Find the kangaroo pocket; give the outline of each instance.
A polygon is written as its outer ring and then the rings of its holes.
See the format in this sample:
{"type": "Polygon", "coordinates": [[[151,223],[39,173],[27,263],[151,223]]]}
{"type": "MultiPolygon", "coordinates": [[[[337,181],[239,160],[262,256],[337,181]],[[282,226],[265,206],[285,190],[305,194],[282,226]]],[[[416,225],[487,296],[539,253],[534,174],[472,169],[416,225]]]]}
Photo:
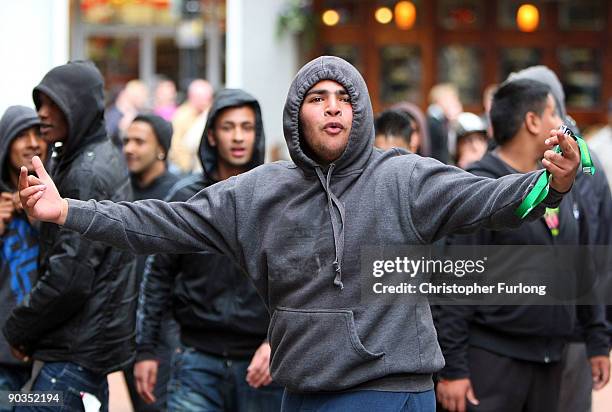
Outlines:
{"type": "Polygon", "coordinates": [[[295,392],[334,391],[343,390],[386,375],[385,352],[372,352],[364,347],[357,333],[352,312],[348,310],[300,310],[278,307],[272,317],[269,330],[269,340],[272,348],[271,371],[273,379],[280,384],[295,392]]]}

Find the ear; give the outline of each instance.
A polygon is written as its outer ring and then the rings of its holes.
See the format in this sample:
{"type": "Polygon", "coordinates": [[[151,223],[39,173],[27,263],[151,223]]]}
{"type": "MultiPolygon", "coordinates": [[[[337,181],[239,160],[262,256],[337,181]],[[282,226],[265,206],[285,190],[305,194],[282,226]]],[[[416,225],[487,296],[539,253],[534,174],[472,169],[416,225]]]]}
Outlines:
{"type": "Polygon", "coordinates": [[[541,119],[538,115],[533,112],[527,112],[525,116],[524,122],[526,129],[530,134],[535,135],[539,135],[541,127],[541,119]]]}
{"type": "Polygon", "coordinates": [[[209,129],[207,135],[208,142],[210,146],[215,147],[216,145],[216,140],[214,136],[214,133],[212,129],[209,129]]]}

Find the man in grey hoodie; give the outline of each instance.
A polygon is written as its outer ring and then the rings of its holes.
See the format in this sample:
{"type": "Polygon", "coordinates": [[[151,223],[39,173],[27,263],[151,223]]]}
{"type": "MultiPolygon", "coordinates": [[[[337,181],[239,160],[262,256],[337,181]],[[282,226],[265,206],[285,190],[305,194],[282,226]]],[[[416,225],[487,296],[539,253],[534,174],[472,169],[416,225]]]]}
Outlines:
{"type": "MultiPolygon", "coordinates": [[[[355,68],[340,58],[326,56],[315,59],[301,69],[291,85],[284,110],[284,133],[293,162],[285,161],[267,164],[204,189],[186,202],[169,203],[153,200],[134,202],[83,201],[61,198],[40,162],[34,159],[40,179],[20,174],[20,196],[27,212],[38,219],[53,222],[95,239],[142,254],[210,251],[228,255],[249,276],[272,315],[268,333],[271,350],[271,369],[273,380],[286,387],[282,408],[286,410],[433,411],[435,407],[432,377],[444,364],[426,299],[409,305],[390,305],[382,299],[363,304],[360,280],[361,265],[359,250],[368,245],[424,245],[452,232],[520,226],[522,220],[514,213],[543,171],[494,179],[478,177],[431,159],[398,150],[384,152],[373,149],[374,125],[371,104],[364,80],[355,68]]],[[[528,214],[528,220],[540,217],[546,207],[557,207],[563,194],[571,188],[579,162],[578,149],[574,141],[555,131],[546,141],[547,145],[561,144],[563,155],[547,151],[543,163],[552,176],[547,197],[528,214]]]]}

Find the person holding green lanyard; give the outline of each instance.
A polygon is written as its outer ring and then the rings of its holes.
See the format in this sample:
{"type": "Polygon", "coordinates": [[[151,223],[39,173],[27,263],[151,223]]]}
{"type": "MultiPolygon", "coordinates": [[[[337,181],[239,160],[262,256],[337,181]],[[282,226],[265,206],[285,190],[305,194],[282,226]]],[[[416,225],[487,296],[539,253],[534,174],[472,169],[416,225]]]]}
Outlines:
{"type": "MultiPolygon", "coordinates": [[[[576,307],[572,305],[556,306],[524,306],[440,306],[436,308],[436,322],[441,348],[446,360],[446,366],[440,371],[437,392],[438,401],[448,411],[456,412],[469,410],[514,412],[531,411],[557,411],[563,366],[561,361],[565,347],[574,329],[576,307]]],[[[519,79],[502,84],[494,96],[491,109],[491,119],[497,148],[469,167],[468,171],[476,175],[497,178],[516,173],[527,173],[541,168],[540,161],[546,149],[545,141],[551,128],[563,127],[549,85],[530,79],[519,79]]],[[[579,217],[585,213],[576,199],[576,194],[573,190],[566,194],[558,207],[548,207],[542,219],[530,222],[517,229],[495,231],[482,229],[472,234],[451,236],[449,243],[456,245],[577,245],[586,243],[583,220],[579,217]]],[[[578,307],[579,319],[586,324],[585,333],[595,389],[608,383],[610,366],[607,356],[609,348],[603,313],[593,314],[585,307],[578,307]]],[[[518,210],[518,214],[529,213],[532,201],[544,196],[548,173],[544,173],[518,210]]],[[[581,150],[583,173],[595,173],[586,150],[581,150]]],[[[581,270],[576,263],[576,275],[581,270]]]]}

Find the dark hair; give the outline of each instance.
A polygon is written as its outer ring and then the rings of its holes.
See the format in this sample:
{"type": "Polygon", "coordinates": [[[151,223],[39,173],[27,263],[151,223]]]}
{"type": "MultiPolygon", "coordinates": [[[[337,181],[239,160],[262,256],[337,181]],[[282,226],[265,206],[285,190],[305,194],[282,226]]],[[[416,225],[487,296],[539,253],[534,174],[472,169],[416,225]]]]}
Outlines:
{"type": "Polygon", "coordinates": [[[413,132],[413,128],[411,126],[411,117],[405,112],[400,110],[390,109],[382,112],[375,120],[375,127],[376,135],[390,135],[403,138],[409,145],[410,142],[410,138],[413,132]]]}
{"type": "Polygon", "coordinates": [[[546,106],[547,97],[551,92],[549,86],[541,82],[529,79],[519,79],[506,82],[497,90],[493,97],[490,113],[490,117],[493,130],[494,139],[499,145],[503,145],[512,139],[518,132],[528,112],[532,112],[541,116],[546,106]]]}

